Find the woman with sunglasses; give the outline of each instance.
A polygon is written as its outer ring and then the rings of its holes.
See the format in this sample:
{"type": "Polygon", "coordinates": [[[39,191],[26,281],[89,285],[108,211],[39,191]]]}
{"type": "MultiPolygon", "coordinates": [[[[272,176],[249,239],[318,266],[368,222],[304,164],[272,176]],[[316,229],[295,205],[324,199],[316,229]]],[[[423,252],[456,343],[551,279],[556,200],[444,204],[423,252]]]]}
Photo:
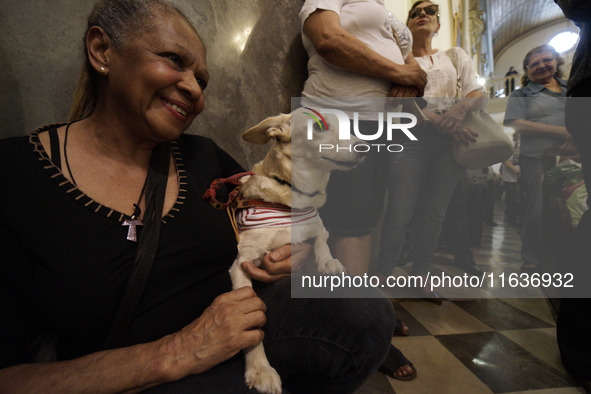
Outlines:
{"type": "Polygon", "coordinates": [[[526,53],[523,63],[524,74],[522,78],[522,88],[513,92],[507,103],[504,124],[520,132],[521,140],[519,160],[521,175],[521,185],[524,196],[525,214],[522,231],[522,263],[521,270],[531,272],[537,270],[542,261],[542,190],[541,183],[543,172],[543,158],[546,150],[564,145],[563,149],[567,149],[571,144],[572,139],[565,126],[565,114],[566,81],[561,78],[562,74],[561,67],[564,63],[554,48],[548,45],[541,45],[526,53]]]}
{"type": "MultiPolygon", "coordinates": [[[[413,36],[413,54],[420,66],[427,74],[427,83],[424,96],[429,102],[424,112],[432,122],[432,126],[423,128],[416,133],[418,140],[404,143],[404,151],[397,155],[391,155],[388,178],[389,198],[382,231],[382,241],[375,269],[378,275],[389,275],[400,259],[404,244],[407,240],[413,257],[413,274],[425,276],[429,270],[429,265],[438,241],[444,216],[456,185],[464,169],[453,160],[452,143],[456,141],[466,144],[476,141],[477,134],[463,127],[462,122],[468,111],[483,107],[486,101],[478,98],[486,96],[483,87],[477,83],[476,75],[470,57],[460,48],[452,48],[456,66],[448,54],[432,47],[432,40],[441,27],[437,5],[429,1],[417,1],[411,9],[406,23],[413,36]],[[458,90],[461,96],[469,99],[455,100],[458,90]],[[461,77],[462,84],[459,90],[458,81],[461,77]],[[411,236],[406,237],[407,227],[411,236]]],[[[457,263],[467,271],[474,273],[477,269],[471,260],[457,263]]],[[[434,292],[418,289],[437,304],[441,304],[441,298],[434,292]]]]}

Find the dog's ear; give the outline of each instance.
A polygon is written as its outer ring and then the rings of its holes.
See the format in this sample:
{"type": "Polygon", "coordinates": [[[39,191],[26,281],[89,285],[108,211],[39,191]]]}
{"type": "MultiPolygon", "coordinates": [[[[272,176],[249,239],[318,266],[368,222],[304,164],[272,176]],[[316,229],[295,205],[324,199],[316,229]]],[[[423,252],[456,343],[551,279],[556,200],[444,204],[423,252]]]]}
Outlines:
{"type": "Polygon", "coordinates": [[[257,125],[244,132],[242,138],[247,141],[258,144],[264,144],[272,138],[282,142],[289,142],[291,138],[290,122],[291,118],[291,114],[281,114],[277,116],[268,118],[264,120],[257,125]]]}

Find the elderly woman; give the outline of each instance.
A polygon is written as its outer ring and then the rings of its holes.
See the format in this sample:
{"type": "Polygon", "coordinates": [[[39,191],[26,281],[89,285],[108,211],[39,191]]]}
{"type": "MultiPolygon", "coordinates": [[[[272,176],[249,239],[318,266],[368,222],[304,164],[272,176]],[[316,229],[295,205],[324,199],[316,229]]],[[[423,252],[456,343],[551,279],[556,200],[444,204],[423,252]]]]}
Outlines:
{"type": "Polygon", "coordinates": [[[378,367],[387,352],[394,324],[392,306],[385,300],[307,300],[290,298],[289,279],[275,280],[290,273],[289,245],[275,251],[258,270],[246,261],[242,267],[256,279],[273,282],[257,289],[243,288],[231,291],[228,269],[236,255],[236,240],[225,212],[213,209],[201,196],[213,180],[242,171],[235,161],[208,139],[182,134],[204,107],[204,90],[209,80],[204,47],[194,27],[179,10],[162,0],[102,0],[93,7],[85,37],[85,61],[69,123],[45,126],[22,137],[0,141],[0,173],[5,183],[0,193],[0,307],[3,312],[0,333],[0,392],[113,392],[136,391],[163,385],[171,392],[246,392],[241,350],[265,339],[267,353],[289,392],[349,392],[355,390],[378,367]],[[146,274],[135,270],[151,259],[151,271],[142,291],[133,290],[140,281],[127,281],[146,274]],[[39,351],[43,343],[53,343],[55,352],[39,351]]]}
{"type": "MultiPolygon", "coordinates": [[[[454,60],[445,52],[432,47],[432,40],[440,28],[438,6],[430,1],[418,1],[410,8],[407,25],[413,36],[413,54],[417,62],[427,74],[427,83],[424,96],[429,104],[424,111],[434,125],[420,129],[416,134],[418,141],[404,142],[404,152],[391,156],[388,169],[388,204],[382,228],[382,240],[375,269],[378,275],[388,276],[399,261],[407,238],[412,252],[414,274],[426,275],[438,241],[445,213],[464,168],[454,162],[452,148],[453,140],[465,143],[475,142],[476,133],[461,126],[468,111],[479,108],[484,104],[484,90],[477,82],[470,57],[460,48],[451,48],[454,60]],[[409,237],[405,236],[412,220],[409,237]],[[456,95],[465,98],[456,100],[456,95]],[[459,78],[462,84],[458,89],[459,78]]],[[[439,304],[441,300],[436,293],[423,291],[431,300],[439,304]]],[[[471,261],[460,262],[465,270],[475,271],[471,261]]]]}
{"type": "Polygon", "coordinates": [[[572,140],[566,128],[564,115],[566,91],[566,81],[560,79],[562,73],[560,68],[564,63],[554,48],[548,45],[541,45],[528,52],[523,61],[524,74],[522,78],[522,88],[512,93],[508,100],[504,122],[505,125],[510,126],[520,133],[521,139],[519,158],[521,177],[521,185],[524,195],[524,221],[522,225],[522,271],[536,271],[541,263],[542,241],[542,192],[541,181],[543,173],[543,155],[549,149],[558,148],[572,140]]]}

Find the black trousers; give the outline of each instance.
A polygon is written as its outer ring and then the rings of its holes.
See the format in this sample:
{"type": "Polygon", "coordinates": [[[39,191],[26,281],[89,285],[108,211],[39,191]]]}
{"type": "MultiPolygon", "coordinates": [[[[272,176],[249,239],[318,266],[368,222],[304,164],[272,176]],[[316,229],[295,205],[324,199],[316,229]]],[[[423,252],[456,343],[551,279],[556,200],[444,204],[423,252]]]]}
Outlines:
{"type": "MultiPolygon", "coordinates": [[[[389,300],[384,298],[333,298],[329,299],[291,298],[290,279],[286,278],[272,284],[254,288],[267,307],[264,344],[268,360],[281,376],[285,393],[351,393],[361,386],[366,379],[377,370],[386,356],[392,336],[395,322],[394,310],[389,300]]],[[[201,374],[190,376],[179,381],[154,388],[146,391],[152,393],[257,393],[255,389],[249,389],[244,382],[244,356],[242,351],[232,358],[201,374]]]]}
{"type": "MultiPolygon", "coordinates": [[[[591,380],[591,337],[588,332],[591,325],[591,298],[585,298],[575,299],[571,298],[561,300],[557,323],[557,337],[562,360],[567,370],[576,377],[587,380],[591,380]]],[[[581,155],[583,167],[583,173],[588,194],[587,205],[591,204],[591,128],[588,124],[588,115],[591,110],[591,98],[568,98],[565,110],[568,130],[577,144],[581,155]]],[[[591,211],[586,211],[581,220],[570,245],[569,252],[564,261],[565,266],[574,273],[576,281],[583,286],[588,286],[591,280],[589,274],[591,263],[591,211]]]]}

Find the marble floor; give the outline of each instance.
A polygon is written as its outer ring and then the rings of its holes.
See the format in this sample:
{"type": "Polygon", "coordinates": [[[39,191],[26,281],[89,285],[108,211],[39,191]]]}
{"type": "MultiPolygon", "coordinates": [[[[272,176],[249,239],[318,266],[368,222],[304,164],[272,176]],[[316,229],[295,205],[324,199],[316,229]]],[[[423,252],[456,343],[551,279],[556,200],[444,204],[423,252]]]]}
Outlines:
{"type": "MultiPolygon", "coordinates": [[[[356,394],[385,393],[527,393],[551,394],[586,393],[580,384],[567,374],[561,364],[556,339],[555,319],[550,302],[544,298],[473,298],[445,300],[441,306],[422,300],[414,299],[397,300],[394,304],[398,317],[406,323],[411,331],[408,337],[395,336],[392,341],[417,368],[417,378],[411,381],[401,381],[390,378],[377,372],[356,394]]],[[[516,229],[503,223],[496,214],[497,225],[485,227],[481,246],[473,248],[475,262],[483,269],[501,268],[507,272],[518,271],[520,264],[520,240],[516,229]]],[[[433,262],[436,269],[452,271],[453,257],[443,250],[436,255],[433,262]]]]}

